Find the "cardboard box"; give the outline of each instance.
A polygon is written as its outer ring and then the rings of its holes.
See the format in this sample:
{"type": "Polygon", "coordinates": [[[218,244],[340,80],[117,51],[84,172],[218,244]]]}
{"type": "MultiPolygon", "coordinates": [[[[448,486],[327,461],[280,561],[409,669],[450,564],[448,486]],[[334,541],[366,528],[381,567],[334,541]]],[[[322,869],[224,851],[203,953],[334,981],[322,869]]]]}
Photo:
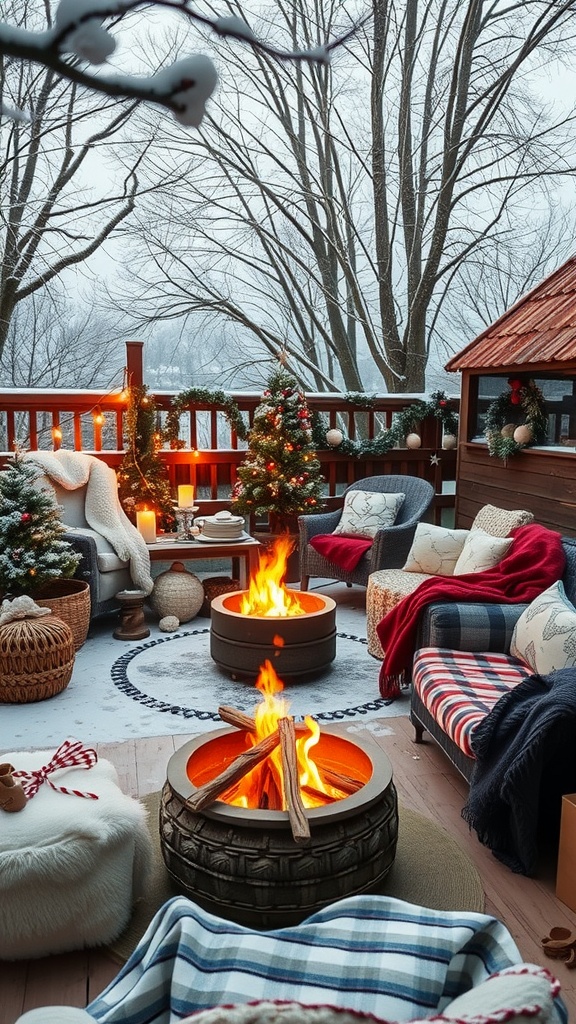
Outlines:
{"type": "Polygon", "coordinates": [[[556,882],[556,896],[572,910],[576,912],[576,793],[563,795],[562,800],[561,822],[556,882]]]}

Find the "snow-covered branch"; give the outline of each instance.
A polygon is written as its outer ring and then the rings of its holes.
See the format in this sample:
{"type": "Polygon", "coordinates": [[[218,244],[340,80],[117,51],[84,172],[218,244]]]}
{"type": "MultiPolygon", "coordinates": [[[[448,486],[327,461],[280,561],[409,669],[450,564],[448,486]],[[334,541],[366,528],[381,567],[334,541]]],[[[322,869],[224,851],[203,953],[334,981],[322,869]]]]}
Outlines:
{"type": "MultiPolygon", "coordinates": [[[[114,28],[130,13],[143,8],[175,12],[197,26],[207,27],[218,35],[236,39],[279,60],[327,63],[333,50],[353,35],[360,23],[351,27],[350,31],[315,48],[283,51],[257,38],[244,20],[236,16],[209,18],[193,9],[191,0],[60,0],[53,25],[42,31],[33,31],[0,21],[0,54],[39,64],[51,69],[63,78],[103,95],[153,103],[170,110],[178,122],[186,126],[199,127],[205,111],[205,106],[217,83],[217,72],[210,58],[202,54],[191,55],[149,76],[118,74],[111,76],[96,74],[82,65],[103,65],[115,50],[116,40],[106,23],[113,22],[114,28]]],[[[12,117],[29,120],[28,112],[5,107],[1,112],[12,117]]],[[[369,19],[369,13],[361,23],[369,19]]]]}

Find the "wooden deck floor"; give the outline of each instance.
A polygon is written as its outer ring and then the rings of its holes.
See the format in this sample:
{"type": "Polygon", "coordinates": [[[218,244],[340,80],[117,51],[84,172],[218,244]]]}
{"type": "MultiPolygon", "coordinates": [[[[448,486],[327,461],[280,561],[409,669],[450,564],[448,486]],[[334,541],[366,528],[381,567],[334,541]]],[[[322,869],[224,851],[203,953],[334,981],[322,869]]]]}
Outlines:
{"type": "MultiPolygon", "coordinates": [[[[413,730],[407,718],[386,719],[387,736],[369,736],[381,745],[393,763],[395,781],[402,804],[432,818],[452,834],[473,860],[482,878],[486,895],[486,909],[505,923],[514,937],[525,960],[545,965],[559,976],[571,1020],[576,1020],[576,971],[543,956],[539,941],[555,924],[576,928],[576,915],[554,897],[554,865],[538,879],[529,879],[512,873],[495,859],[469,830],[460,813],[466,794],[466,784],[432,741],[416,746],[413,742],[413,730]]],[[[12,1024],[22,1012],[37,1006],[55,1004],[84,1006],[98,994],[118,971],[118,965],[100,951],[91,950],[25,962],[0,963],[0,1024],[12,1024]]],[[[170,756],[188,737],[178,736],[98,745],[99,754],[113,762],[118,770],[123,790],[135,796],[141,796],[160,788],[165,778],[166,764],[170,756]]]]}

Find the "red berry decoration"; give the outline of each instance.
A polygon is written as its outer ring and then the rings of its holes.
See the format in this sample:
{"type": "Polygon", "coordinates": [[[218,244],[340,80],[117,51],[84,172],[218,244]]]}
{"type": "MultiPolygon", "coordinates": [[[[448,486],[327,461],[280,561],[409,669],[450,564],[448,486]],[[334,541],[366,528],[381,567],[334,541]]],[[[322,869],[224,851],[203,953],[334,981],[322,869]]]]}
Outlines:
{"type": "Polygon", "coordinates": [[[30,521],[32,519],[32,515],[28,512],[24,512],[21,516],[21,522],[25,523],[26,522],[30,521]]]}

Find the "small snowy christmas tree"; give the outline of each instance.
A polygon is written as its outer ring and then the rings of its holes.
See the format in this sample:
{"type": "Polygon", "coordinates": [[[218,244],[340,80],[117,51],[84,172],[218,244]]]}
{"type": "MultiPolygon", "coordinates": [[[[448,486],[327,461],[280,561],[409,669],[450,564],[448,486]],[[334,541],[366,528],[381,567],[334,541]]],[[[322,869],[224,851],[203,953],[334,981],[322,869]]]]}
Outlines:
{"type": "Polygon", "coordinates": [[[274,513],[281,517],[316,512],[323,505],[321,499],[323,479],[312,441],[310,415],[305,398],[295,379],[282,367],[272,374],[255,414],[253,424],[248,437],[249,446],[245,459],[238,468],[238,478],[233,491],[233,511],[242,515],[274,513]]]}
{"type": "Polygon", "coordinates": [[[72,577],[80,560],[69,543],[60,538],[67,531],[61,521],[59,508],[52,493],[35,485],[35,481],[43,473],[39,467],[23,459],[20,452],[16,452],[9,466],[0,473],[0,595],[14,597],[26,594],[32,596],[52,580],[72,577]]]}

